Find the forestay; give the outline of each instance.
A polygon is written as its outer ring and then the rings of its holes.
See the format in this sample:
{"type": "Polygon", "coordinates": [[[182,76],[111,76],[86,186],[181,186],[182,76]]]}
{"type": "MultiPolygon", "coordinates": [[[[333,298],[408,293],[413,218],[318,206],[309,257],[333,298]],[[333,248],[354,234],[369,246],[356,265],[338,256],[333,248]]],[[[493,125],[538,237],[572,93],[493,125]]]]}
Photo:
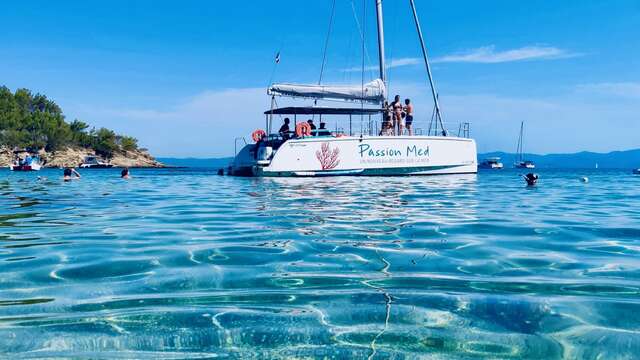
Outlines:
{"type": "Polygon", "coordinates": [[[318,99],[331,100],[338,100],[379,104],[383,102],[386,97],[386,89],[384,83],[380,78],[363,85],[314,85],[292,84],[275,84],[270,87],[268,91],[269,95],[297,97],[318,99]]]}

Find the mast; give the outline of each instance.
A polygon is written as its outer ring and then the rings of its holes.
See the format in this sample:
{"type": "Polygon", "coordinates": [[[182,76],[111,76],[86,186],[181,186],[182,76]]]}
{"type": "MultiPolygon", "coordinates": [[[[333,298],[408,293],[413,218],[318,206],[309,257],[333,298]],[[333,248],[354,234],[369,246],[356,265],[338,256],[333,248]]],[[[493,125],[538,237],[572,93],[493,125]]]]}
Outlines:
{"type": "Polygon", "coordinates": [[[386,88],[387,82],[386,78],[385,55],[384,34],[383,13],[382,4],[382,0],[376,0],[377,25],[378,35],[379,61],[379,66],[380,78],[383,82],[386,88]]]}
{"type": "Polygon", "coordinates": [[[429,62],[428,55],[420,25],[415,5],[414,0],[410,0],[410,4],[412,9],[413,15],[419,38],[426,67],[434,101],[436,114],[436,119],[440,124],[440,125],[443,130],[443,135],[447,136],[443,125],[441,113],[439,104],[437,91],[435,87],[429,62]]]}
{"type": "Polygon", "coordinates": [[[524,160],[523,151],[523,129],[524,123],[522,120],[521,125],[520,134],[518,144],[518,161],[522,162],[524,160]]]}

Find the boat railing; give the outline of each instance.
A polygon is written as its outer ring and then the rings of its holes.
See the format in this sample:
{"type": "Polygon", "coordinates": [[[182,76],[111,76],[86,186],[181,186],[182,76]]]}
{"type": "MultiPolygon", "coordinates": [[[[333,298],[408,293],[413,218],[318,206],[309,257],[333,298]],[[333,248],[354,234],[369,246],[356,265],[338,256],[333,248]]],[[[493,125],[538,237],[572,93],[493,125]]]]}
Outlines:
{"type": "MultiPolygon", "coordinates": [[[[420,126],[420,123],[414,122],[412,131],[413,135],[422,136],[452,136],[454,135],[461,138],[470,138],[470,122],[454,123],[445,123],[445,129],[457,129],[457,132],[454,132],[438,128],[437,130],[431,126],[425,127],[420,126]]],[[[376,136],[381,133],[381,121],[372,121],[364,124],[360,133],[354,131],[352,135],[355,136],[363,135],[376,136]]],[[[405,128],[405,135],[407,134],[407,130],[405,128]]]]}
{"type": "MultiPolygon", "coordinates": [[[[448,128],[454,129],[457,128],[457,132],[447,131],[443,133],[442,129],[437,132],[433,129],[422,127],[413,127],[413,135],[418,136],[456,136],[462,138],[470,138],[470,123],[465,122],[463,123],[449,124],[448,128]]],[[[372,122],[363,124],[362,129],[353,129],[351,133],[343,127],[336,127],[326,130],[330,131],[332,136],[338,135],[339,136],[378,136],[381,132],[380,121],[370,121],[372,122]]],[[[283,140],[281,135],[274,133],[269,136],[269,140],[283,140]]],[[[247,143],[245,137],[237,137],[235,141],[234,149],[237,149],[238,141],[243,141],[245,146],[247,143]]],[[[296,138],[294,131],[289,131],[289,138],[296,138]]],[[[317,134],[311,134],[312,138],[317,134]]],[[[311,133],[319,131],[317,129],[311,133]]],[[[405,136],[407,132],[405,128],[405,136]]]]}

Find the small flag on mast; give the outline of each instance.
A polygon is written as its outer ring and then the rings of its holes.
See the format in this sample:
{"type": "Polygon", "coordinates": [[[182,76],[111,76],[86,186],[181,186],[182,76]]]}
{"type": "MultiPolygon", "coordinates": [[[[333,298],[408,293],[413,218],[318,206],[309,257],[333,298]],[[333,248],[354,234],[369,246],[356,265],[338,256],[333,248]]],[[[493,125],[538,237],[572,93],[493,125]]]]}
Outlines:
{"type": "Polygon", "coordinates": [[[280,63],[280,52],[277,52],[276,56],[275,57],[275,63],[278,64],[280,63]]]}

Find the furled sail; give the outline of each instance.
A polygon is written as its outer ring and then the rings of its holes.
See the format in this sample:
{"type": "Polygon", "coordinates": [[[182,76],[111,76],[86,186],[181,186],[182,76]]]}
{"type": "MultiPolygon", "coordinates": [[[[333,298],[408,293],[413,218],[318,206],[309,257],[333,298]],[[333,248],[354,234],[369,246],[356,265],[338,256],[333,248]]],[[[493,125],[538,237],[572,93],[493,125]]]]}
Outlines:
{"type": "Polygon", "coordinates": [[[338,100],[359,102],[363,101],[368,103],[379,104],[385,100],[386,96],[386,89],[384,83],[380,78],[363,85],[310,85],[288,84],[275,84],[270,87],[268,91],[269,95],[297,97],[330,100],[338,100]]]}

